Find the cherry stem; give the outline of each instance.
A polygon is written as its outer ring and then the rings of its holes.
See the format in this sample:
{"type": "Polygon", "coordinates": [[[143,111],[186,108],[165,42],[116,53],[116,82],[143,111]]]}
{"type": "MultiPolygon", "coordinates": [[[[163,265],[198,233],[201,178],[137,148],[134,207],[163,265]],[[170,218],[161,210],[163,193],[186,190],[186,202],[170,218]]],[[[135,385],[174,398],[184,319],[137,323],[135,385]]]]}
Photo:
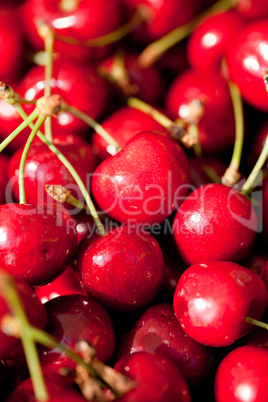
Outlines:
{"type": "Polygon", "coordinates": [[[237,183],[240,177],[239,170],[241,159],[243,145],[244,139],[244,121],[243,106],[241,96],[239,89],[237,85],[231,82],[229,82],[230,95],[232,100],[235,120],[235,141],[231,161],[229,166],[224,174],[222,178],[222,183],[226,185],[232,186],[237,183]]]}
{"type": "Polygon", "coordinates": [[[10,134],[0,145],[0,152],[1,152],[6,148],[4,147],[8,146],[11,141],[24,129],[36,119],[39,115],[39,113],[37,109],[35,109],[28,117],[26,114],[27,118],[10,134]]]}
{"type": "Polygon", "coordinates": [[[44,122],[46,118],[47,117],[39,116],[25,145],[23,151],[20,162],[19,171],[19,200],[20,204],[25,204],[26,202],[25,188],[24,181],[24,172],[26,160],[30,147],[37,133],[37,132],[44,122]]]}
{"type": "Polygon", "coordinates": [[[26,314],[22,306],[22,303],[19,296],[14,283],[13,278],[7,275],[4,275],[4,279],[1,275],[1,291],[11,311],[14,316],[19,322],[21,326],[21,339],[29,371],[33,386],[34,394],[37,401],[47,401],[49,397],[42,371],[37,350],[32,336],[31,327],[26,314]]]}
{"type": "Polygon", "coordinates": [[[254,325],[265,329],[268,330],[268,324],[258,320],[248,317],[246,317],[245,320],[247,323],[252,324],[254,325]]]}
{"type": "Polygon", "coordinates": [[[256,163],[247,179],[242,188],[240,192],[245,195],[247,195],[260,183],[262,179],[262,175],[260,173],[267,159],[268,155],[268,135],[267,135],[262,151],[256,163]]]}
{"type": "Polygon", "coordinates": [[[193,146],[193,148],[194,152],[197,157],[201,157],[202,155],[202,150],[199,138],[199,132],[198,125],[196,124],[189,124],[188,127],[188,131],[192,137],[196,140],[196,142],[193,146]]]}
{"type": "Polygon", "coordinates": [[[152,43],[147,46],[142,52],[139,56],[139,62],[142,67],[149,67],[162,57],[165,52],[178,43],[190,35],[199,22],[208,16],[215,11],[223,12],[234,7],[234,3],[233,0],[220,0],[210,8],[189,22],[184,25],[178,27],[171,31],[166,35],[152,43]]]}
{"type": "MultiPolygon", "coordinates": [[[[74,179],[81,191],[90,212],[96,224],[98,231],[101,236],[105,236],[106,232],[93,203],[89,194],[83,182],[78,174],[72,165],[65,157],[55,146],[55,145],[48,140],[39,130],[37,133],[38,138],[48,146],[48,147],[59,159],[70,173],[74,179]]],[[[17,111],[23,119],[27,119],[28,116],[20,105],[15,106],[17,111]]],[[[30,127],[32,128],[34,127],[31,122],[30,127]]]]}
{"type": "Polygon", "coordinates": [[[71,113],[75,116],[83,121],[96,131],[109,145],[114,148],[109,150],[110,155],[114,155],[122,149],[119,145],[109,133],[97,122],[89,116],[83,112],[76,108],[70,105],[63,101],[62,105],[62,109],[71,113]]]}
{"type": "Polygon", "coordinates": [[[54,34],[56,39],[69,44],[77,46],[96,47],[102,47],[118,41],[127,35],[135,29],[145,21],[147,17],[147,13],[145,7],[139,6],[136,11],[132,18],[128,22],[117,29],[107,34],[97,38],[90,39],[86,41],[79,41],[73,38],[68,37],[68,38],[57,34],[56,31],[54,34]]]}

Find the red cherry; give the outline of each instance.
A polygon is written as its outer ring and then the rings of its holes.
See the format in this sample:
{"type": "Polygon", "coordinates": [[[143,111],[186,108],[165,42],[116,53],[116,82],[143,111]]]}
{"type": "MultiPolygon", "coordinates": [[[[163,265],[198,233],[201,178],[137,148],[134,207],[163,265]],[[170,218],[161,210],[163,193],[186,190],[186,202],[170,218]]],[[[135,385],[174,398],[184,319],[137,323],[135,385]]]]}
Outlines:
{"type": "Polygon", "coordinates": [[[120,222],[133,221],[152,225],[161,222],[174,211],[188,191],[187,186],[189,182],[189,165],[183,150],[175,141],[168,136],[155,132],[144,132],[133,137],[118,154],[103,161],[95,171],[92,182],[92,191],[97,203],[108,216],[120,222]]]}
{"type": "Polygon", "coordinates": [[[267,401],[266,374],[268,370],[268,351],[266,348],[262,348],[247,346],[241,346],[228,353],[222,361],[218,368],[215,380],[215,402],[263,402],[267,401]]]}
{"type": "Polygon", "coordinates": [[[239,13],[232,10],[222,13],[214,13],[210,15],[199,24],[192,33],[189,39],[187,49],[189,62],[192,68],[208,73],[208,71],[213,70],[220,71],[223,57],[239,31],[243,28],[244,22],[239,13]]]}
{"type": "Polygon", "coordinates": [[[166,102],[168,110],[175,119],[180,118],[187,119],[189,112],[188,104],[194,100],[198,100],[204,104],[204,114],[201,118],[199,124],[199,133],[200,143],[203,151],[209,153],[223,151],[230,148],[233,145],[235,132],[233,108],[228,85],[219,73],[211,72],[207,76],[204,72],[187,70],[179,75],[173,82],[168,90],[166,102]]]}
{"type": "MultiPolygon", "coordinates": [[[[143,131],[158,131],[169,134],[167,130],[157,122],[149,115],[137,109],[129,107],[122,107],[107,117],[102,123],[102,125],[117,142],[121,148],[136,134],[143,131]]],[[[116,152],[113,148],[109,154],[108,152],[111,147],[99,134],[95,132],[92,137],[92,147],[93,151],[98,157],[102,161],[116,152]]]]}
{"type": "Polygon", "coordinates": [[[250,270],[232,262],[214,261],[208,263],[194,264],[183,273],[179,280],[174,296],[174,308],[175,314],[185,333],[199,343],[210,346],[226,346],[230,345],[240,337],[244,335],[253,329],[251,325],[245,322],[246,316],[260,320],[263,316],[267,306],[268,296],[265,285],[261,278],[255,273],[250,270]]]}
{"type": "Polygon", "coordinates": [[[121,397],[117,398],[118,402],[160,402],[173,401],[190,402],[191,399],[187,384],[175,363],[170,359],[161,355],[143,352],[140,352],[125,356],[117,362],[114,368],[118,371],[131,378],[137,383],[136,387],[121,397]]]}
{"type": "Polygon", "coordinates": [[[121,311],[132,311],[146,306],[154,297],[158,291],[162,283],[164,268],[163,256],[160,247],[152,235],[138,228],[127,226],[122,226],[111,231],[101,238],[93,243],[79,256],[78,261],[77,269],[83,285],[88,293],[92,297],[108,308],[121,311]]]}
{"type": "MultiPolygon", "coordinates": [[[[105,308],[89,297],[82,295],[65,295],[53,299],[45,303],[48,318],[46,331],[56,338],[62,345],[69,347],[74,348],[77,341],[84,340],[96,349],[98,359],[102,361],[108,361],[111,357],[114,351],[115,343],[115,337],[113,324],[109,315],[105,308]]],[[[46,366],[51,370],[58,371],[60,367],[64,367],[75,368],[75,363],[68,357],[57,349],[48,350],[43,347],[40,357],[42,365],[46,366]]]]}
{"type": "Polygon", "coordinates": [[[69,230],[69,224],[73,227],[72,219],[68,213],[59,205],[41,206],[18,204],[4,204],[0,206],[0,266],[16,278],[22,278],[31,285],[40,285],[51,281],[57,277],[65,268],[75,251],[77,242],[77,233],[73,230],[69,230]]]}
{"type": "MultiPolygon", "coordinates": [[[[35,293],[31,288],[25,281],[16,279],[15,282],[16,291],[17,291],[20,299],[29,321],[31,324],[40,328],[44,328],[46,324],[47,318],[46,310],[45,309],[40,302],[35,293]]],[[[4,360],[12,358],[18,354],[22,353],[22,345],[19,339],[12,336],[7,335],[0,329],[0,359],[4,359],[4,360]]],[[[5,300],[1,294],[0,296],[0,320],[7,314],[12,314],[5,300]]],[[[0,277],[2,282],[3,271],[0,271],[0,277]]]]}
{"type": "MultiPolygon", "coordinates": [[[[51,88],[52,94],[58,94],[62,96],[63,100],[87,114],[94,119],[98,118],[105,110],[107,103],[107,88],[105,80],[98,76],[93,67],[76,63],[62,58],[54,61],[53,66],[53,77],[51,80],[51,88]]],[[[25,75],[18,88],[17,91],[21,97],[29,101],[35,100],[44,95],[45,81],[45,74],[44,67],[39,66],[35,66],[25,75]]],[[[73,131],[78,132],[89,127],[86,124],[68,112],[63,111],[57,117],[52,119],[54,131],[59,132],[73,131]]],[[[25,105],[25,111],[29,114],[33,109],[33,105],[25,105]]]]}
{"type": "Polygon", "coordinates": [[[70,266],[65,269],[63,273],[61,274],[49,284],[35,287],[35,291],[38,297],[42,303],[46,303],[48,301],[60,296],[75,294],[86,295],[86,293],[82,286],[78,277],[72,266],[70,266]]]}
{"type": "MultiPolygon", "coordinates": [[[[24,181],[26,194],[26,198],[27,202],[34,204],[54,203],[52,197],[48,195],[45,189],[45,185],[50,184],[56,184],[64,186],[68,190],[83,203],[84,201],[82,194],[70,172],[65,167],[55,154],[44,144],[39,140],[31,145],[27,157],[24,171],[25,177],[24,181]]],[[[73,166],[86,186],[90,174],[92,173],[96,166],[96,159],[88,143],[80,138],[70,133],[65,133],[65,135],[59,135],[54,139],[53,143],[63,154],[73,166]]],[[[18,184],[20,163],[23,147],[14,153],[10,160],[8,171],[12,190],[16,199],[19,200],[19,186],[18,184]]],[[[69,208],[68,204],[64,204],[69,208]]]]}
{"type": "Polygon", "coordinates": [[[257,109],[267,112],[268,108],[267,94],[263,79],[264,71],[267,67],[267,55],[268,41],[267,37],[268,33],[268,20],[261,20],[246,26],[240,33],[232,45],[227,53],[226,58],[228,70],[231,81],[237,84],[244,100],[257,109]]]}
{"type": "Polygon", "coordinates": [[[151,352],[160,353],[164,356],[168,357],[175,361],[180,369],[183,376],[191,388],[200,385],[209,378],[215,364],[214,353],[208,348],[196,342],[185,334],[175,317],[173,308],[171,304],[161,303],[148,308],[139,318],[131,329],[121,337],[119,344],[119,356],[121,357],[126,354],[140,352],[151,352]]]}
{"type": "Polygon", "coordinates": [[[268,5],[266,1],[264,0],[238,0],[240,1],[236,2],[235,6],[237,10],[243,17],[244,18],[250,21],[251,20],[262,19],[268,16],[268,5]]]}
{"type": "Polygon", "coordinates": [[[189,264],[209,261],[214,260],[237,261],[241,260],[247,256],[252,248],[257,228],[257,215],[249,200],[244,196],[235,190],[224,185],[211,183],[203,186],[194,191],[188,196],[179,209],[175,217],[173,226],[175,239],[180,252],[184,260],[189,264]]]}
{"type": "MultiPolygon", "coordinates": [[[[43,49],[44,45],[36,30],[36,21],[40,19],[48,23],[57,34],[66,38],[70,38],[82,42],[108,34],[118,28],[121,19],[120,4],[120,0],[82,0],[74,2],[70,5],[70,2],[62,0],[27,0],[21,10],[21,15],[24,25],[25,31],[31,43],[39,49],[43,49]]],[[[70,57],[92,59],[104,58],[107,54],[107,47],[90,47],[73,45],[57,40],[55,42],[55,50],[70,57]]]]}
{"type": "Polygon", "coordinates": [[[15,79],[19,72],[22,59],[23,41],[23,34],[20,20],[17,14],[17,10],[13,7],[9,5],[4,7],[3,2],[0,8],[0,44],[1,48],[0,69],[0,74],[1,80],[5,81],[9,81],[15,79]]]}

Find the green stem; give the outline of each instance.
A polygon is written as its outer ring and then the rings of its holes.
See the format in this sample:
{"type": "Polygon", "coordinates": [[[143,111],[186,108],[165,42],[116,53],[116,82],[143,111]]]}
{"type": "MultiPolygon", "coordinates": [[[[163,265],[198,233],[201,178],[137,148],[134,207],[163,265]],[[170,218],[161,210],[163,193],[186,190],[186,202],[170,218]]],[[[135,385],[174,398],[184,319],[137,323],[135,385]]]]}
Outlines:
{"type": "Polygon", "coordinates": [[[39,359],[37,350],[34,342],[32,337],[31,328],[29,322],[14,284],[13,280],[7,277],[1,284],[1,291],[12,313],[19,321],[22,327],[21,339],[25,354],[25,356],[33,386],[35,397],[38,402],[47,401],[49,397],[42,372],[39,359]]]}
{"type": "Polygon", "coordinates": [[[138,9],[130,21],[120,27],[116,30],[100,37],[88,40],[89,41],[79,41],[73,38],[69,38],[59,35],[55,32],[55,38],[69,44],[77,46],[98,47],[102,47],[118,41],[127,35],[135,29],[142,23],[146,20],[146,14],[142,6],[138,8],[138,9]]]}
{"type": "Polygon", "coordinates": [[[202,155],[202,150],[199,138],[199,134],[198,125],[196,124],[189,124],[188,129],[188,131],[192,137],[193,138],[197,141],[194,145],[193,148],[194,151],[196,156],[199,157],[203,156],[202,155]]]}
{"type": "Polygon", "coordinates": [[[37,109],[36,109],[28,116],[25,114],[26,117],[22,123],[0,144],[0,152],[2,152],[6,146],[8,146],[11,141],[24,129],[34,121],[39,115],[39,113],[37,109]]]}
{"type": "Polygon", "coordinates": [[[20,204],[25,204],[26,202],[25,190],[24,179],[24,172],[26,160],[30,147],[34,138],[37,133],[37,132],[42,125],[46,118],[41,116],[39,116],[25,145],[23,151],[20,162],[19,171],[19,196],[20,204]]]}
{"type": "MultiPolygon", "coordinates": [[[[45,66],[45,83],[46,83],[44,92],[44,96],[48,96],[47,97],[51,95],[51,81],[53,69],[53,52],[54,40],[54,36],[53,32],[50,32],[46,37],[44,41],[45,45],[45,49],[47,56],[47,62],[45,66]]],[[[50,141],[52,141],[53,137],[52,136],[52,129],[51,125],[52,123],[52,119],[49,115],[45,121],[45,134],[46,138],[50,141]]]]}
{"type": "Polygon", "coordinates": [[[63,102],[62,107],[62,109],[71,113],[75,116],[83,121],[96,131],[108,144],[115,148],[115,152],[111,154],[114,154],[121,150],[121,149],[119,145],[107,131],[97,122],[89,116],[83,112],[76,108],[70,105],[65,102],[63,102]]]}
{"type": "Polygon", "coordinates": [[[127,101],[128,106],[129,106],[136,109],[141,111],[151,116],[160,124],[164,127],[168,129],[174,124],[174,122],[156,109],[139,99],[134,97],[130,97],[127,101]]]}
{"type": "Polygon", "coordinates": [[[248,317],[246,317],[245,320],[247,323],[252,324],[261,328],[263,328],[267,330],[268,330],[268,324],[252,318],[248,317]]]}
{"type": "Polygon", "coordinates": [[[147,46],[140,55],[139,58],[140,65],[146,67],[151,65],[161,58],[165,52],[178,43],[190,35],[198,23],[215,11],[223,12],[234,7],[234,3],[233,0],[220,0],[211,7],[211,8],[198,16],[188,23],[177,28],[171,31],[166,35],[152,43],[147,46]]]}
{"type": "MultiPolygon", "coordinates": [[[[37,135],[41,141],[45,143],[49,148],[59,159],[70,173],[76,182],[82,193],[86,203],[98,229],[100,235],[102,236],[106,234],[104,227],[98,215],[94,205],[89,195],[83,182],[71,164],[59,150],[38,130],[37,135]]],[[[16,109],[22,118],[25,119],[27,118],[27,115],[19,104],[16,109]]],[[[31,129],[34,125],[30,125],[31,129]]]]}
{"type": "Polygon", "coordinates": [[[268,135],[267,135],[265,143],[261,153],[257,161],[248,178],[244,184],[241,190],[241,194],[248,195],[253,189],[255,187],[259,184],[258,182],[262,179],[259,176],[259,180],[256,180],[262,169],[267,159],[268,155],[268,135]]]}

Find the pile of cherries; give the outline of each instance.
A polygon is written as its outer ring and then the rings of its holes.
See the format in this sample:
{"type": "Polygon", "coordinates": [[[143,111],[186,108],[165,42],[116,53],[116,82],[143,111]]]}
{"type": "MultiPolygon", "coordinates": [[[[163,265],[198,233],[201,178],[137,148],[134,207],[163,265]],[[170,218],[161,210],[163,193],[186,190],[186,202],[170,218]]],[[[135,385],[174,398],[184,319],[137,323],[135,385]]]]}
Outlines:
{"type": "Polygon", "coordinates": [[[268,1],[259,0],[11,0],[5,5],[0,5],[0,175],[0,400],[8,402],[80,402],[84,401],[165,402],[176,401],[267,402],[266,382],[268,371],[268,259],[267,255],[268,233],[268,1]]]}

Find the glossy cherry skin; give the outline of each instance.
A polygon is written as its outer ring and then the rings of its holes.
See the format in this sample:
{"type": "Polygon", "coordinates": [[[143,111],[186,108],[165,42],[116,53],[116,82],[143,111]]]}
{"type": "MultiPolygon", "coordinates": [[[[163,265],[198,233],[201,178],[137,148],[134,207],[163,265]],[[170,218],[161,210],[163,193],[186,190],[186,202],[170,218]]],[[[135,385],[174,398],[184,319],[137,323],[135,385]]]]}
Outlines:
{"type": "Polygon", "coordinates": [[[189,195],[180,207],[174,219],[174,235],[176,243],[181,254],[186,263],[190,264],[199,263],[216,260],[233,261],[237,261],[241,260],[247,256],[252,248],[257,229],[257,215],[249,200],[240,193],[233,189],[224,185],[211,183],[200,187],[189,195]]]}
{"type": "Polygon", "coordinates": [[[235,349],[225,356],[218,368],[215,380],[215,398],[216,402],[263,402],[267,401],[266,374],[268,370],[268,349],[250,346],[242,346],[235,349]]]}
{"type": "Polygon", "coordinates": [[[22,59],[23,41],[23,34],[20,20],[15,9],[9,6],[3,6],[3,2],[0,8],[0,42],[1,50],[0,69],[0,73],[1,81],[5,81],[7,82],[14,79],[18,75],[22,59]]]}
{"type": "Polygon", "coordinates": [[[147,8],[148,17],[142,27],[140,27],[135,34],[135,40],[144,43],[153,41],[160,38],[176,28],[188,22],[195,17],[200,8],[200,0],[193,0],[190,8],[183,0],[164,0],[166,1],[158,0],[123,0],[126,4],[134,8],[136,8],[142,5],[146,6],[147,8]]]}
{"type": "Polygon", "coordinates": [[[1,235],[0,248],[0,266],[16,278],[23,279],[28,283],[35,286],[47,283],[53,280],[63,271],[75,252],[77,243],[77,233],[67,227],[73,222],[71,217],[60,205],[41,206],[37,206],[29,204],[9,204],[4,204],[0,206],[0,231],[1,235]]]}
{"type": "Polygon", "coordinates": [[[68,266],[63,273],[58,276],[58,277],[48,284],[41,286],[35,287],[35,291],[38,297],[42,303],[46,303],[48,301],[60,296],[78,294],[82,295],[86,295],[86,293],[82,286],[78,277],[72,266],[68,266]]]}
{"type": "Polygon", "coordinates": [[[167,93],[166,103],[167,109],[175,119],[180,118],[184,119],[188,117],[189,110],[188,103],[196,99],[204,103],[204,114],[201,118],[199,124],[199,133],[200,143],[203,151],[207,153],[217,152],[221,152],[232,147],[234,140],[234,117],[232,103],[228,86],[226,81],[218,72],[212,72],[208,75],[203,72],[188,70],[179,75],[172,83],[167,93]]]}
{"type": "Polygon", "coordinates": [[[236,10],[240,13],[242,17],[249,21],[253,20],[262,19],[268,16],[268,5],[266,1],[264,0],[240,0],[235,4],[236,10]]]}
{"type": "Polygon", "coordinates": [[[6,193],[5,195],[7,185],[8,183],[8,176],[7,172],[9,161],[9,157],[3,154],[0,154],[0,169],[1,173],[0,180],[0,204],[1,204],[5,203],[6,199],[6,193]]]}
{"type": "Polygon", "coordinates": [[[151,225],[162,222],[179,206],[188,190],[187,186],[189,182],[189,167],[187,158],[181,146],[168,136],[157,132],[150,132],[139,133],[130,140],[118,154],[103,161],[94,172],[92,183],[92,191],[98,205],[108,216],[120,222],[125,223],[129,221],[151,225]]]}
{"type": "MultiPolygon", "coordinates": [[[[35,23],[35,19],[40,19],[48,23],[57,34],[66,38],[70,38],[82,42],[105,35],[113,31],[119,27],[121,21],[120,0],[102,0],[98,1],[90,0],[83,0],[78,2],[74,2],[72,7],[68,7],[68,3],[60,0],[28,0],[22,8],[21,13],[26,35],[32,44],[39,49],[43,50],[44,44],[37,33],[35,23]]],[[[55,50],[70,57],[82,58],[90,60],[104,58],[107,54],[107,46],[93,47],[72,45],[56,39],[55,44],[55,50]]]]}
{"type": "MultiPolygon", "coordinates": [[[[51,80],[51,90],[52,94],[58,94],[62,96],[63,100],[87,114],[96,120],[105,111],[107,103],[107,88],[105,80],[98,75],[93,67],[80,63],[78,66],[77,63],[63,58],[53,61],[53,77],[51,80]]],[[[18,87],[17,91],[21,97],[29,101],[35,100],[44,95],[45,81],[45,74],[44,67],[40,66],[35,66],[29,70],[20,83],[18,87]]],[[[67,132],[65,131],[78,132],[89,128],[86,124],[71,114],[71,113],[63,111],[57,117],[52,119],[52,128],[56,131],[67,132]]],[[[25,105],[25,111],[29,114],[33,109],[33,105],[25,105]]]]}
{"type": "Polygon", "coordinates": [[[90,296],[108,308],[119,311],[131,311],[139,309],[150,303],[159,290],[162,283],[164,270],[164,263],[161,249],[154,237],[147,232],[138,227],[133,227],[126,225],[115,229],[111,231],[98,240],[93,243],[78,257],[77,272],[81,279],[83,285],[90,296]]]}
{"type": "Polygon", "coordinates": [[[162,303],[150,307],[141,315],[129,331],[123,334],[119,343],[119,356],[122,357],[128,353],[145,352],[150,352],[159,353],[174,360],[180,369],[182,374],[190,388],[199,386],[209,377],[215,364],[214,353],[211,349],[200,344],[186,335],[179,324],[175,316],[172,304],[162,303]]]}
{"type": "Polygon", "coordinates": [[[230,45],[231,45],[238,32],[242,29],[244,22],[239,13],[232,10],[222,13],[215,13],[210,15],[205,19],[199,23],[192,33],[188,41],[187,50],[189,62],[192,68],[195,69],[206,72],[213,70],[220,71],[223,58],[230,45]]]}
{"type": "MultiPolygon", "coordinates": [[[[45,304],[48,317],[46,331],[56,338],[62,345],[69,347],[74,348],[77,341],[84,339],[86,341],[96,349],[98,359],[102,361],[106,361],[110,359],[114,351],[115,343],[115,339],[114,326],[108,313],[104,307],[89,297],[82,295],[67,295],[61,296],[49,301],[45,304]]],[[[56,349],[49,350],[43,347],[40,357],[42,365],[46,366],[51,370],[58,371],[60,367],[64,367],[75,368],[75,363],[63,353],[56,349]]]]}
{"type": "MultiPolygon", "coordinates": [[[[117,142],[121,148],[136,134],[143,131],[157,131],[169,134],[168,131],[154,119],[149,115],[136,109],[126,106],[117,110],[102,121],[102,125],[107,131],[117,142]]],[[[95,132],[92,137],[92,150],[97,155],[99,160],[101,161],[116,153],[116,150],[105,141],[99,134],[95,132]]]]}
{"type": "Polygon", "coordinates": [[[251,331],[255,327],[245,322],[246,315],[261,321],[267,306],[267,290],[263,281],[257,274],[246,268],[235,263],[222,261],[214,261],[206,263],[194,264],[185,271],[180,278],[175,292],[173,304],[176,317],[186,334],[198,342],[205,345],[217,347],[221,347],[230,345],[240,337],[251,331]]]}
{"type": "MultiPolygon", "coordinates": [[[[53,203],[52,197],[48,195],[45,189],[45,185],[50,184],[56,184],[64,186],[66,189],[71,191],[72,195],[80,200],[84,204],[84,199],[79,188],[71,174],[55,154],[44,144],[38,140],[31,145],[27,157],[24,170],[25,178],[24,182],[27,202],[34,204],[53,203]]],[[[58,149],[68,160],[72,165],[86,186],[87,184],[87,178],[94,170],[97,164],[96,159],[89,144],[85,140],[70,133],[65,133],[57,136],[53,142],[58,149]]],[[[12,191],[16,199],[19,200],[19,187],[18,183],[19,175],[19,169],[21,157],[24,148],[20,148],[11,157],[8,170],[12,191]]],[[[66,204],[66,207],[73,208],[66,204]]]]}
{"type": "MultiPolygon", "coordinates": [[[[46,324],[47,318],[46,310],[42,305],[34,291],[31,288],[24,280],[14,280],[15,287],[29,321],[31,324],[40,328],[44,328],[46,324]]],[[[22,352],[22,345],[19,339],[12,336],[8,336],[0,329],[0,360],[6,360],[12,358],[22,352]]],[[[7,314],[12,314],[8,305],[6,301],[2,295],[0,295],[0,320],[7,314]]],[[[1,283],[2,281],[2,275],[8,275],[1,269],[0,274],[1,283]]]]}
{"type": "Polygon", "coordinates": [[[191,399],[188,387],[180,371],[174,362],[167,357],[156,354],[144,352],[140,352],[125,356],[118,361],[114,367],[118,371],[131,378],[137,383],[136,387],[121,397],[117,398],[118,402],[160,402],[173,401],[190,402],[191,399]]]}
{"type": "Polygon", "coordinates": [[[232,81],[237,84],[244,100],[254,107],[262,111],[268,112],[267,94],[263,79],[264,71],[267,67],[268,26],[267,25],[268,20],[261,20],[246,26],[239,34],[227,53],[226,58],[229,76],[232,81]]]}

